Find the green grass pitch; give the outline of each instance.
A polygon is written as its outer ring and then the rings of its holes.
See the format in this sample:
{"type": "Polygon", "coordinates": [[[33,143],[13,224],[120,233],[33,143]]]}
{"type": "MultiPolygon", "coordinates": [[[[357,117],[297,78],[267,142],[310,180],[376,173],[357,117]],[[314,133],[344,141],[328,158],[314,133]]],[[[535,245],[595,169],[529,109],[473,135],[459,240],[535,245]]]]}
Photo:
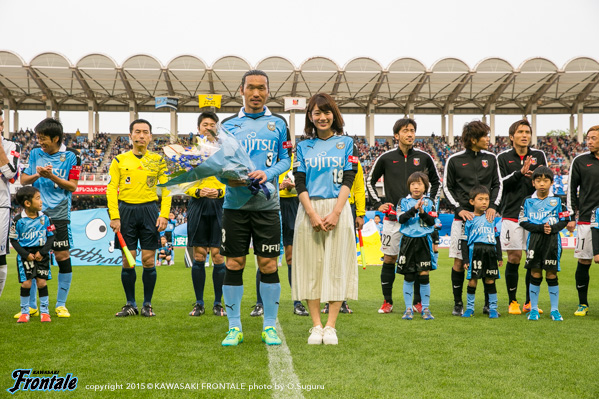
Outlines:
{"type": "MultiPolygon", "coordinates": [[[[476,317],[467,319],[450,316],[453,306],[447,250],[441,250],[439,270],[431,273],[431,307],[435,320],[402,321],[402,279],[399,275],[394,284],[395,311],[382,316],[376,312],[381,304],[380,267],[359,268],[359,301],[349,302],[354,314],[340,314],[337,325],[339,346],[308,346],[310,318],[293,315],[286,266],[280,268],[282,292],[279,317],[293,363],[293,370],[304,389],[276,391],[264,387],[271,384],[268,351],[260,338],[262,319],[249,316],[255,297],[253,257],[248,257],[242,314],[245,342],[238,347],[224,348],[219,345],[228,328],[227,319],[214,316],[210,313],[213,297],[211,268],[207,269],[206,293],[207,315],[195,318],[187,316],[194,302],[190,271],[183,266],[182,249],[177,249],[177,265],[159,267],[153,305],[157,316],[150,319],[141,317],[115,318],[114,314],[125,302],[119,267],[74,267],[73,285],[67,305],[72,315],[71,319],[60,319],[53,314],[52,323],[42,324],[36,316],[28,324],[18,325],[13,316],[19,309],[19,286],[17,282],[14,255],[9,256],[9,276],[0,304],[0,397],[11,396],[6,390],[14,384],[11,374],[14,369],[57,370],[62,377],[69,372],[79,379],[74,392],[17,392],[18,397],[58,396],[63,397],[152,397],[261,398],[300,393],[307,398],[599,398],[599,382],[596,377],[599,361],[599,312],[592,306],[599,302],[595,266],[591,267],[590,314],[582,319],[572,316],[577,304],[574,276],[576,265],[572,250],[564,250],[560,280],[560,309],[565,319],[562,323],[550,321],[546,281],[542,281],[540,307],[546,311],[538,322],[528,322],[525,316],[507,315],[507,295],[503,278],[497,282],[501,318],[493,321],[482,315],[482,286],[478,289],[476,317]],[[156,389],[155,384],[196,384],[197,389],[156,389]],[[123,389],[98,392],[88,389],[90,385],[119,384],[123,389]],[[154,389],[141,389],[142,384],[153,384],[154,389]],[[210,389],[203,384],[221,384],[210,389]],[[263,387],[249,391],[251,384],[263,387]]],[[[138,267],[136,291],[138,303],[143,302],[142,271],[138,267]]],[[[56,278],[49,283],[51,308],[56,298],[56,278]]],[[[524,273],[522,267],[518,296],[522,304],[524,295],[524,273]]]]}

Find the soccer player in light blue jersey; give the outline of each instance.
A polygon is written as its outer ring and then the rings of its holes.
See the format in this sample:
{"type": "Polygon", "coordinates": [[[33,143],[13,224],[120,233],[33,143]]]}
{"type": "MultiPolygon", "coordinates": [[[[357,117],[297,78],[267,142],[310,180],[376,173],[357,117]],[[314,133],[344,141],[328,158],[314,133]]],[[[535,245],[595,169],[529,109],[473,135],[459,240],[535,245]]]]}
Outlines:
{"type": "Polygon", "coordinates": [[[560,261],[562,249],[559,232],[565,228],[570,219],[570,214],[559,197],[554,197],[550,190],[553,182],[553,172],[547,166],[539,166],[532,174],[533,185],[536,190],[534,194],[524,199],[519,217],[519,224],[526,230],[530,232],[527,242],[525,268],[531,270],[531,282],[529,288],[531,310],[528,315],[528,320],[535,321],[539,319],[538,303],[540,288],[542,281],[542,271],[545,270],[551,306],[551,318],[555,321],[562,321],[563,319],[558,309],[559,295],[559,288],[557,274],[560,269],[560,261]]]}
{"type": "Polygon", "coordinates": [[[407,309],[401,319],[412,320],[413,316],[413,306],[414,284],[417,274],[420,285],[420,292],[422,307],[421,315],[424,320],[430,320],[434,319],[430,311],[430,287],[429,272],[437,268],[433,263],[433,241],[431,236],[435,227],[436,208],[433,201],[425,196],[429,188],[428,176],[422,172],[414,172],[409,176],[407,183],[411,194],[401,200],[397,212],[401,235],[397,265],[397,273],[404,275],[404,301],[407,309]]]}
{"type": "MultiPolygon", "coordinates": [[[[244,341],[240,313],[240,307],[243,294],[243,273],[251,240],[261,273],[260,292],[263,300],[264,314],[262,341],[269,345],[281,345],[276,329],[276,323],[281,289],[277,266],[277,259],[280,253],[281,233],[279,194],[277,189],[272,190],[269,198],[262,195],[253,195],[249,189],[247,181],[228,180],[226,189],[223,211],[221,248],[220,253],[226,257],[226,268],[223,286],[223,294],[229,322],[229,330],[226,337],[222,342],[222,346],[235,346],[244,341]]],[[[290,152],[291,144],[286,122],[283,117],[273,114],[265,105],[269,92],[268,76],[261,70],[250,70],[243,75],[240,87],[240,92],[244,99],[244,106],[238,114],[223,121],[222,126],[235,136],[248,153],[256,169],[248,177],[261,184],[271,183],[273,187],[278,187],[278,176],[290,168],[290,152]]]]}
{"type": "Polygon", "coordinates": [[[478,280],[483,278],[489,298],[489,318],[498,318],[499,314],[497,310],[497,292],[495,280],[499,278],[499,269],[502,265],[502,251],[494,220],[489,221],[486,214],[490,201],[489,190],[484,186],[475,186],[469,193],[469,202],[474,208],[474,212],[470,219],[463,224],[461,238],[462,259],[467,273],[468,284],[467,289],[467,308],[461,317],[474,317],[474,310],[475,294],[478,280]]]}
{"type": "Polygon", "coordinates": [[[308,344],[338,345],[336,322],[343,300],[357,299],[358,282],[354,224],[348,199],[358,169],[358,152],[351,138],[343,134],[343,119],[336,103],[328,94],[321,93],[314,95],[307,106],[305,133],[308,138],[296,145],[297,170],[294,174],[300,205],[295,223],[293,254],[294,260],[292,294],[293,300],[307,300],[312,323],[308,344]],[[328,319],[324,328],[321,321],[320,301],[329,303],[328,319]]]}
{"type": "Polygon", "coordinates": [[[49,255],[54,239],[54,226],[47,215],[42,212],[42,200],[39,190],[30,186],[24,186],[16,194],[17,202],[25,209],[14,218],[10,231],[10,241],[17,252],[17,266],[19,281],[21,285],[21,314],[17,321],[19,323],[27,323],[30,318],[29,303],[32,280],[36,280],[40,298],[41,322],[50,322],[47,280],[51,279],[49,255]]]}
{"type": "Polygon", "coordinates": [[[30,153],[28,166],[21,175],[21,185],[32,185],[40,190],[43,202],[43,210],[52,220],[56,228],[53,252],[59,267],[57,298],[55,310],[59,318],[67,318],[71,315],[66,307],[66,303],[72,280],[72,269],[69,249],[73,246],[70,224],[71,202],[72,194],[77,188],[81,167],[81,163],[78,152],[63,145],[63,126],[58,120],[51,118],[46,118],[36,126],[35,130],[40,147],[34,148],[30,153]]]}

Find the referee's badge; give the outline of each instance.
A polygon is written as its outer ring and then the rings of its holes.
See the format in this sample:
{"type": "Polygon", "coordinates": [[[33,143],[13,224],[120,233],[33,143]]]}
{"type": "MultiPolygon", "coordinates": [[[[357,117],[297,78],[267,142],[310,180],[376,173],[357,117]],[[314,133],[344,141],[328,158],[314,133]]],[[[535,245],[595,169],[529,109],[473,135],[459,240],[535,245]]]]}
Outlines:
{"type": "Polygon", "coordinates": [[[276,126],[275,122],[268,122],[267,127],[270,131],[274,131],[276,127],[276,126]]]}
{"type": "Polygon", "coordinates": [[[336,144],[336,148],[340,150],[345,148],[345,144],[344,142],[340,142],[336,144]]]}
{"type": "Polygon", "coordinates": [[[157,180],[156,176],[148,176],[147,179],[147,186],[150,187],[150,188],[155,186],[157,181],[157,180]]]}
{"type": "Polygon", "coordinates": [[[415,166],[419,166],[420,164],[420,160],[419,158],[415,158],[413,159],[413,163],[415,166]]]}
{"type": "Polygon", "coordinates": [[[67,154],[63,153],[60,155],[60,161],[63,162],[66,160],[66,155],[67,154]]]}
{"type": "Polygon", "coordinates": [[[537,163],[537,158],[533,157],[532,159],[531,157],[531,165],[536,165],[537,163]]]}
{"type": "Polygon", "coordinates": [[[482,160],[482,165],[485,169],[486,168],[489,166],[488,161],[489,160],[482,160]]]}

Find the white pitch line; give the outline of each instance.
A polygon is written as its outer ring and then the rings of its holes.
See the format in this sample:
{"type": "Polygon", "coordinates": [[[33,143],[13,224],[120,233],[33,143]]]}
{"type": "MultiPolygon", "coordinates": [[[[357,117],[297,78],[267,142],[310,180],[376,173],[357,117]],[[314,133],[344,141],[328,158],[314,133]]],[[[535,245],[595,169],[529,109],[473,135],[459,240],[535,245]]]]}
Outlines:
{"type": "Polygon", "coordinates": [[[281,345],[267,345],[269,361],[269,370],[271,378],[271,384],[278,387],[280,389],[273,389],[273,398],[278,399],[285,399],[289,398],[300,399],[304,399],[301,389],[295,389],[300,383],[298,376],[294,372],[292,357],[285,338],[282,327],[277,317],[276,324],[277,333],[282,342],[281,345]]]}

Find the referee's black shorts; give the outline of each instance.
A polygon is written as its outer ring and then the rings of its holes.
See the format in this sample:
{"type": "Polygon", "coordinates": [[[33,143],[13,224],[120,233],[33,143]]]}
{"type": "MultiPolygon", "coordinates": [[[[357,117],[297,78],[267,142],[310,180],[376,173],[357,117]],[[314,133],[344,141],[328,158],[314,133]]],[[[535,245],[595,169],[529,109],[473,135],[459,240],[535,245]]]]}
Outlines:
{"type": "Polygon", "coordinates": [[[279,210],[253,211],[242,210],[224,209],[223,213],[221,245],[220,251],[221,255],[229,257],[241,257],[247,255],[249,252],[250,241],[252,241],[255,255],[268,258],[275,258],[280,255],[281,237],[281,223],[279,210]]]}
{"type": "MultiPolygon", "coordinates": [[[[137,204],[131,204],[119,201],[119,209],[121,225],[121,233],[129,250],[137,250],[139,241],[139,247],[144,250],[155,250],[161,247],[160,240],[160,234],[156,226],[157,219],[159,216],[159,209],[156,202],[152,202],[137,204]]],[[[115,248],[120,249],[120,243],[115,234],[115,248]]]]}
{"type": "Polygon", "coordinates": [[[187,218],[188,246],[201,247],[208,247],[219,248],[221,244],[222,226],[223,199],[197,198],[190,198],[188,205],[187,218]]]}
{"type": "Polygon", "coordinates": [[[295,220],[298,212],[299,200],[297,196],[295,197],[280,197],[280,205],[283,239],[283,245],[286,246],[293,245],[293,240],[295,220]]]}

